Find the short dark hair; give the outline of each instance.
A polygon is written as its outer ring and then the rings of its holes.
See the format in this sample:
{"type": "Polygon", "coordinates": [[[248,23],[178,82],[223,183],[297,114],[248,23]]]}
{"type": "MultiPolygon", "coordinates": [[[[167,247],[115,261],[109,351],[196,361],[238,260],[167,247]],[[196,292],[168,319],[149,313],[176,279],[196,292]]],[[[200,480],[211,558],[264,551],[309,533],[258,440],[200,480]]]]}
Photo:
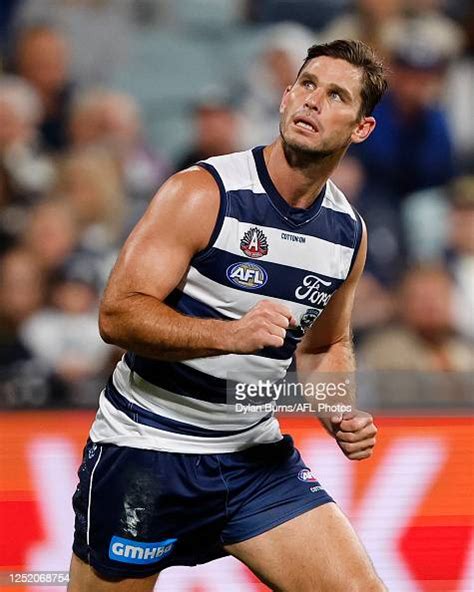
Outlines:
{"type": "Polygon", "coordinates": [[[336,40],[329,43],[321,44],[315,44],[308,49],[307,55],[298,73],[297,78],[304,69],[308,62],[317,57],[325,56],[337,59],[341,59],[363,70],[361,96],[361,105],[360,116],[369,116],[382,97],[387,88],[386,72],[383,62],[376,54],[372,48],[363,42],[358,40],[336,40]]]}

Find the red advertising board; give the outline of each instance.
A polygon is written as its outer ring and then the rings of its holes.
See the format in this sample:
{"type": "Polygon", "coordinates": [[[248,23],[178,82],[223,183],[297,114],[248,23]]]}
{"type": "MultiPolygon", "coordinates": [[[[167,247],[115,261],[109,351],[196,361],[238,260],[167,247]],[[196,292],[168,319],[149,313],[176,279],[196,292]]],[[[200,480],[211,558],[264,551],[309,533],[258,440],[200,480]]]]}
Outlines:
{"type": "MultiPolygon", "coordinates": [[[[335,443],[323,431],[315,419],[282,419],[283,430],[292,434],[308,465],[349,516],[369,552],[379,573],[392,592],[474,592],[474,417],[380,417],[377,449],[373,458],[360,463],[346,460],[335,443]]],[[[93,416],[92,412],[14,412],[0,414],[0,568],[4,582],[9,573],[67,571],[71,546],[73,517],[70,499],[76,486],[76,474],[82,450],[93,416]]],[[[267,590],[247,569],[230,557],[195,568],[172,568],[163,572],[158,589],[165,591],[194,592],[254,592],[267,590]]],[[[60,586],[4,586],[0,590],[65,590],[60,586]]]]}

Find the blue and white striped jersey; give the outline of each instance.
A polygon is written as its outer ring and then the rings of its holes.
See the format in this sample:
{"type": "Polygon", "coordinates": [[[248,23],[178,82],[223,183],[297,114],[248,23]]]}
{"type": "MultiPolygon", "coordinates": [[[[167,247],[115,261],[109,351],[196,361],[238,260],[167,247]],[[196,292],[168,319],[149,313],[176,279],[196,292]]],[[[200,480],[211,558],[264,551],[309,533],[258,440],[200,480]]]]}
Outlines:
{"type": "Polygon", "coordinates": [[[135,447],[185,453],[220,453],[231,452],[258,444],[278,441],[282,437],[276,417],[263,411],[243,414],[226,402],[226,379],[230,377],[248,383],[264,379],[276,380],[284,378],[303,333],[317,318],[349,273],[355,260],[362,233],[362,222],[339,189],[330,180],[311,206],[305,209],[291,207],[281,196],[273,184],[264,161],[263,148],[211,158],[199,164],[213,175],[219,187],[221,199],[218,219],[208,247],[193,258],[185,277],[164,302],[187,316],[234,320],[240,318],[262,299],[274,300],[289,307],[300,326],[298,330],[288,331],[284,345],[279,348],[268,347],[252,355],[232,354],[174,362],[160,361],[128,352],[119,363],[100,399],[100,407],[91,431],[92,441],[135,447]]]}

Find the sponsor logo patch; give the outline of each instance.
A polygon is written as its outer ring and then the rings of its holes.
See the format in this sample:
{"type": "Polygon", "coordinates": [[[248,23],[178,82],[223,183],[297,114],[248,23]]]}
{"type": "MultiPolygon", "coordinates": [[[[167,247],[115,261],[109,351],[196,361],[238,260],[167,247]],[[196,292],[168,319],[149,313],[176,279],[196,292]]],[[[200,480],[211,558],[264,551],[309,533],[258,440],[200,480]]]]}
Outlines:
{"type": "Polygon", "coordinates": [[[244,235],[240,242],[240,248],[244,253],[246,255],[251,258],[259,258],[268,254],[268,241],[263,231],[256,227],[251,227],[244,235]]]}
{"type": "Polygon", "coordinates": [[[228,267],[226,273],[228,280],[238,286],[253,290],[263,287],[268,282],[268,275],[264,268],[257,264],[248,262],[239,262],[241,263],[236,263],[228,267]]]}
{"type": "Polygon", "coordinates": [[[309,468],[305,468],[301,470],[300,470],[297,477],[300,481],[307,482],[317,482],[317,478],[316,477],[309,468]]]}
{"type": "Polygon", "coordinates": [[[302,284],[295,291],[295,295],[298,300],[306,300],[311,304],[323,307],[327,305],[332,295],[332,294],[327,291],[333,283],[321,279],[319,276],[312,274],[304,277],[302,284]]]}
{"type": "Polygon", "coordinates": [[[289,241],[296,243],[304,244],[306,242],[306,238],[304,236],[298,235],[292,233],[288,233],[282,232],[280,236],[281,236],[281,239],[289,241]]]}
{"type": "Polygon", "coordinates": [[[177,540],[176,538],[173,538],[158,542],[140,542],[116,536],[113,536],[110,542],[109,549],[109,558],[113,560],[125,563],[138,564],[150,564],[158,562],[171,553],[177,540]]]}

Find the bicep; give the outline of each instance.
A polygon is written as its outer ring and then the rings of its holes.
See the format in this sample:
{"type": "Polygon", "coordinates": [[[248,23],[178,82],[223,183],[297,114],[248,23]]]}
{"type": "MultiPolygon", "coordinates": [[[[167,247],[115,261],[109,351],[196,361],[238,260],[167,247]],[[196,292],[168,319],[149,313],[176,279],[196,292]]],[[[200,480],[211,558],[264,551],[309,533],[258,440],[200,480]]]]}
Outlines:
{"type": "Polygon", "coordinates": [[[148,295],[163,301],[166,297],[179,283],[186,272],[193,256],[206,247],[216,222],[219,205],[219,193],[216,183],[209,174],[203,170],[194,169],[175,175],[162,188],[153,199],[148,209],[127,240],[112,272],[104,297],[104,302],[109,303],[136,294],[148,295]]]}
{"type": "Polygon", "coordinates": [[[334,295],[321,315],[304,337],[298,349],[300,353],[308,353],[322,351],[334,343],[350,339],[351,333],[351,317],[357,285],[364,268],[367,249],[367,235],[365,226],[362,222],[362,236],[355,262],[350,275],[334,295]]]}

